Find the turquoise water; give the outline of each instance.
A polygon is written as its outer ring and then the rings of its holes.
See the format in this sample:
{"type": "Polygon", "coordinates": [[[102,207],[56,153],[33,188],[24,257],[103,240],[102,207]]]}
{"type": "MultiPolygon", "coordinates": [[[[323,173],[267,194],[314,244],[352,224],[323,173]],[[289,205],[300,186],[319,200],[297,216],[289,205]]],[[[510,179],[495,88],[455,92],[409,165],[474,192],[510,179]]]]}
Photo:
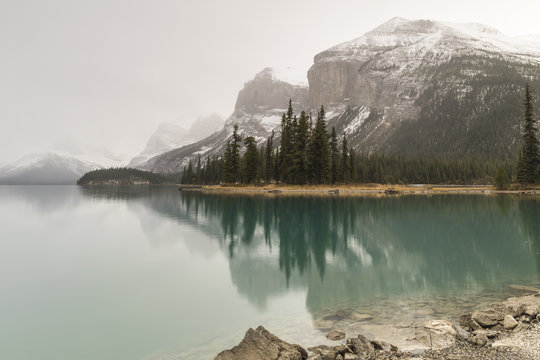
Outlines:
{"type": "Polygon", "coordinates": [[[540,199],[498,196],[465,196],[455,195],[392,197],[320,197],[220,195],[177,191],[175,187],[2,187],[0,194],[0,358],[16,360],[109,359],[211,359],[220,350],[239,342],[247,328],[261,324],[284,339],[306,345],[324,342],[325,322],[332,321],[348,331],[369,332],[370,328],[406,318],[451,317],[481,301],[498,299],[512,293],[509,284],[537,285],[540,281],[540,199]],[[373,316],[362,323],[352,320],[352,313],[373,316]]]}

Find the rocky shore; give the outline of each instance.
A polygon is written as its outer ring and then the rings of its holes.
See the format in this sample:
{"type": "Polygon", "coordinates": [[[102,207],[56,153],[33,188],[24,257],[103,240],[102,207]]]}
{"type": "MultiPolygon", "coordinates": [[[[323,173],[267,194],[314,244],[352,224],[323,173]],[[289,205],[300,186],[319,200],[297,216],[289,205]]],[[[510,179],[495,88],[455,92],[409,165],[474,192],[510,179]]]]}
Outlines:
{"type": "Polygon", "coordinates": [[[470,313],[461,315],[455,324],[449,321],[433,319],[426,321],[397,325],[395,329],[401,339],[407,339],[407,345],[401,348],[387,342],[367,338],[361,335],[346,338],[345,333],[339,329],[331,329],[326,335],[329,340],[336,341],[336,345],[321,345],[304,349],[301,345],[287,343],[260,326],[256,329],[249,329],[244,338],[238,345],[217,355],[214,360],[374,360],[407,359],[414,360],[440,359],[448,360],[501,359],[540,360],[540,290],[531,294],[512,298],[484,306],[470,313]]]}

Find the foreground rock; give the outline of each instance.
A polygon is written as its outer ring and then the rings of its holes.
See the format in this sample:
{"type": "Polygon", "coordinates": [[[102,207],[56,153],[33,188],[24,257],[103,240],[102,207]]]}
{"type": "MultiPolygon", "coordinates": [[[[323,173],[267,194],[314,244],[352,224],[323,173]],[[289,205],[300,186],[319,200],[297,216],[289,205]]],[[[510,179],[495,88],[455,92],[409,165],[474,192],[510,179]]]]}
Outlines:
{"type": "Polygon", "coordinates": [[[460,317],[460,326],[466,330],[473,332],[482,329],[488,329],[498,331],[503,328],[508,330],[513,329],[518,327],[519,323],[529,324],[540,312],[540,293],[536,294],[510,298],[503,302],[499,303],[494,303],[486,306],[469,314],[466,314],[460,317]]]}
{"type": "MultiPolygon", "coordinates": [[[[445,320],[416,321],[394,325],[392,331],[375,335],[376,340],[371,340],[361,335],[346,339],[345,344],[334,346],[322,345],[309,348],[309,353],[300,346],[287,343],[260,326],[255,330],[249,329],[241,343],[233,348],[220,353],[214,360],[363,360],[416,359],[420,360],[435,359],[471,360],[475,359],[540,360],[540,293],[519,297],[511,298],[503,302],[491,304],[471,313],[461,316],[459,320],[460,328],[445,320]]],[[[338,340],[343,339],[345,334],[334,328],[326,337],[338,340]]],[[[324,321],[331,321],[330,317],[340,317],[342,314],[333,314],[324,321]]]]}
{"type": "Polygon", "coordinates": [[[290,344],[280,339],[268,331],[264,327],[260,326],[255,330],[250,328],[246,333],[243,340],[236,346],[229,350],[226,350],[217,355],[214,360],[302,360],[307,359],[308,353],[301,346],[294,344],[290,344]]]}

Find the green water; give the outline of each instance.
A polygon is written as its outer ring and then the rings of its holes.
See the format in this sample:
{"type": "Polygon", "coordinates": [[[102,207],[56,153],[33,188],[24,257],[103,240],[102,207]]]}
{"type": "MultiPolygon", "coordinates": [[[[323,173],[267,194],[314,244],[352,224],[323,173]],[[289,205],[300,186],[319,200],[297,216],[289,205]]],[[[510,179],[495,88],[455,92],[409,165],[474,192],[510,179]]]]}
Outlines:
{"type": "Polygon", "coordinates": [[[308,346],[325,342],[324,333],[329,321],[351,333],[355,331],[369,333],[374,327],[409,318],[441,317],[450,319],[481,301],[492,301],[513,293],[508,284],[540,284],[540,198],[453,195],[370,198],[217,195],[177,191],[175,187],[20,187],[0,186],[0,358],[13,360],[116,359],[212,359],[217,352],[238,342],[247,328],[262,324],[282,338],[308,346]],[[373,316],[364,322],[354,321],[351,313],[373,316]]]}

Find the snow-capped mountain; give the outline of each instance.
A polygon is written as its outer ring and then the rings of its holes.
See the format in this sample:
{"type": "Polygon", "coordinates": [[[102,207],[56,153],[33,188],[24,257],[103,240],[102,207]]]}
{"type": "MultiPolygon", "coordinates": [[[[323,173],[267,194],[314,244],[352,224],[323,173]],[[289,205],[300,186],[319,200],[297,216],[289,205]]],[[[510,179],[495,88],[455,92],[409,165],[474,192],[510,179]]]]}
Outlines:
{"type": "Polygon", "coordinates": [[[76,184],[77,179],[81,177],[86,172],[100,168],[98,164],[82,161],[64,153],[56,152],[52,152],[37,153],[28,155],[10,164],[0,168],[0,184],[33,185],[59,185],[76,184]]]}
{"type": "Polygon", "coordinates": [[[297,108],[302,108],[307,102],[308,90],[305,73],[296,70],[292,68],[279,69],[271,68],[265,68],[252,79],[244,84],[244,88],[239,92],[233,114],[226,120],[223,128],[219,131],[208,137],[189,145],[177,148],[152,158],[136,167],[148,170],[164,173],[174,173],[182,171],[191,158],[195,162],[198,156],[204,158],[222,153],[228,140],[232,134],[234,125],[238,125],[241,134],[247,136],[254,136],[260,144],[270,135],[271,131],[279,127],[282,115],[286,110],[289,99],[293,99],[293,105],[297,108]]]}
{"type": "Polygon", "coordinates": [[[153,157],[171,150],[180,147],[190,144],[207,137],[223,128],[223,118],[217,114],[213,113],[198,117],[188,130],[171,123],[164,123],[160,124],[154,133],[150,137],[144,150],[129,162],[128,167],[138,167],[149,159],[153,157]]]}
{"type": "Polygon", "coordinates": [[[521,113],[521,97],[525,83],[529,82],[534,89],[540,89],[540,44],[537,37],[509,37],[492,28],[479,24],[459,24],[395,18],[356,39],[333,47],[316,55],[308,74],[310,89],[309,101],[311,106],[324,104],[334,111],[334,119],[329,123],[339,131],[345,131],[353,146],[358,150],[400,153],[414,156],[471,157],[501,159],[515,156],[521,113]]]}
{"type": "Polygon", "coordinates": [[[72,157],[84,162],[89,163],[98,164],[102,167],[123,167],[128,161],[129,157],[123,153],[114,152],[107,147],[76,141],[70,138],[58,139],[51,147],[49,151],[63,156],[72,157]]]}
{"type": "Polygon", "coordinates": [[[202,155],[221,154],[232,132],[233,125],[237,123],[243,135],[255,136],[260,143],[276,128],[290,97],[297,113],[302,110],[313,111],[322,105],[326,108],[329,127],[334,126],[338,133],[344,133],[357,151],[397,153],[417,157],[465,157],[501,160],[515,158],[520,135],[521,107],[524,86],[528,82],[534,92],[540,93],[540,37],[535,35],[510,37],[490,27],[479,24],[463,24],[394,18],[360,37],[333,47],[315,55],[313,64],[307,73],[308,88],[302,72],[275,70],[267,67],[246,84],[238,96],[234,113],[228,118],[222,131],[191,145],[179,148],[153,158],[142,164],[142,168],[165,173],[181,171],[188,161],[202,155]]]}

